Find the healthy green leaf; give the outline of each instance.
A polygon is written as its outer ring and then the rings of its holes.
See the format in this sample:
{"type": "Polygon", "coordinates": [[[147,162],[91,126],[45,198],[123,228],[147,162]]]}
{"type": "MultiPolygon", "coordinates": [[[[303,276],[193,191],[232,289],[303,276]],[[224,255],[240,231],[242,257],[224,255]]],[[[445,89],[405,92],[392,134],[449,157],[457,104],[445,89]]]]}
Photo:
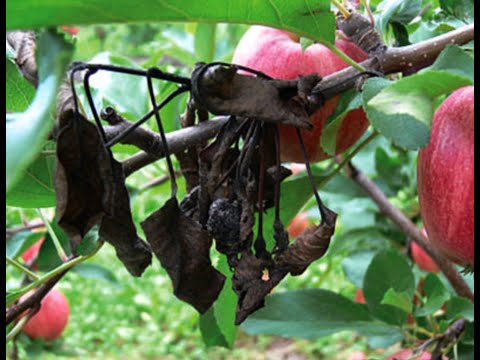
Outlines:
{"type": "Polygon", "coordinates": [[[376,253],[372,251],[360,251],[352,254],[345,258],[342,262],[342,268],[345,275],[357,288],[362,288],[365,274],[369,265],[376,253]]]}
{"type": "MultiPolygon", "coordinates": [[[[44,242],[40,250],[38,257],[38,262],[39,270],[47,272],[59,266],[63,263],[59,256],[56,248],[51,237],[47,231],[47,233],[44,242]]],[[[55,219],[50,224],[59,241],[67,256],[71,254],[70,239],[57,224],[55,219]]]]}
{"type": "Polygon", "coordinates": [[[396,251],[389,249],[378,253],[371,262],[364,277],[363,290],[367,305],[372,315],[390,324],[397,325],[402,325],[406,320],[406,313],[398,308],[390,305],[381,304],[385,295],[391,288],[398,293],[404,293],[412,300],[415,289],[415,285],[414,276],[409,265],[403,256],[396,251]]]}
{"type": "Polygon", "coordinates": [[[396,192],[401,189],[404,184],[403,179],[401,172],[401,167],[403,164],[400,158],[388,155],[386,151],[383,148],[379,147],[375,151],[375,167],[379,176],[390,188],[396,192]]]}
{"type": "Polygon", "coordinates": [[[376,17],[378,27],[384,34],[386,31],[389,23],[394,22],[402,24],[407,24],[417,16],[421,9],[422,5],[422,0],[388,0],[380,3],[376,10],[378,14],[376,17]]]}
{"type": "Polygon", "coordinates": [[[6,193],[10,190],[21,177],[23,171],[35,158],[38,152],[42,147],[53,124],[50,112],[56,98],[58,88],[62,80],[72,52],[72,45],[66,43],[61,36],[51,31],[45,31],[38,40],[37,53],[39,84],[34,100],[25,112],[6,114],[6,193]]]}
{"type": "Polygon", "coordinates": [[[345,330],[356,331],[365,336],[377,337],[388,334],[393,341],[397,341],[401,336],[396,328],[374,320],[363,305],[357,304],[346,298],[331,291],[319,289],[309,289],[277,293],[267,297],[265,307],[252,314],[241,326],[249,335],[268,334],[286,337],[296,337],[308,339],[315,339],[345,330]]]}
{"type": "Polygon", "coordinates": [[[337,133],[342,124],[345,117],[349,111],[358,108],[362,106],[362,98],[360,93],[354,90],[350,90],[341,95],[340,99],[334,113],[329,116],[324,125],[320,141],[320,145],[327,154],[331,155],[335,155],[336,151],[336,147],[337,133]]]}
{"type": "Polygon", "coordinates": [[[205,314],[200,316],[200,328],[205,345],[210,346],[216,346],[231,347],[234,341],[237,327],[234,325],[235,319],[235,314],[237,298],[232,289],[232,283],[231,279],[233,274],[230,270],[225,256],[221,255],[217,269],[227,277],[223,288],[218,298],[211,308],[205,314]]]}
{"type": "Polygon", "coordinates": [[[474,320],[474,304],[465,298],[461,297],[454,296],[447,304],[445,312],[445,316],[449,319],[455,319],[463,316],[466,320],[473,322],[474,320]]]}
{"type": "Polygon", "coordinates": [[[426,301],[422,307],[415,312],[415,316],[424,316],[432,314],[441,308],[446,301],[451,297],[447,289],[439,279],[437,275],[433,273],[429,273],[426,277],[424,281],[424,288],[426,295],[426,301]]]}
{"type": "Polygon", "coordinates": [[[29,29],[50,26],[57,26],[71,23],[73,18],[76,25],[100,23],[177,21],[186,22],[214,22],[258,24],[281,28],[315,40],[332,44],[334,40],[335,22],[334,14],[330,11],[330,2],[326,0],[296,0],[286,1],[280,0],[260,1],[254,2],[246,0],[211,0],[206,3],[201,1],[191,0],[170,1],[172,0],[155,1],[151,0],[143,1],[141,6],[129,0],[117,0],[114,7],[110,2],[94,0],[49,0],[39,3],[33,0],[9,1],[6,4],[7,31],[15,29],[29,29]]]}
{"type": "Polygon", "coordinates": [[[458,19],[467,23],[473,21],[474,17],[474,0],[440,0],[440,6],[446,13],[451,15],[458,19]]]}
{"type": "Polygon", "coordinates": [[[397,145],[405,149],[416,150],[427,145],[429,140],[431,123],[434,110],[434,99],[439,96],[471,83],[469,79],[444,70],[428,70],[401,79],[383,88],[388,83],[379,81],[366,83],[364,94],[364,106],[371,124],[381,133],[397,145]],[[378,93],[379,87],[383,89],[378,93]]]}
{"type": "Polygon", "coordinates": [[[72,271],[85,278],[103,281],[108,283],[118,288],[122,287],[122,286],[112,271],[100,265],[91,263],[81,263],[72,268],[72,271]]]}
{"type": "Polygon", "coordinates": [[[412,296],[403,291],[402,292],[398,292],[393,289],[389,289],[385,294],[381,302],[381,304],[391,305],[396,307],[408,313],[412,313],[412,296]]]}
{"type": "Polygon", "coordinates": [[[21,231],[15,234],[6,241],[6,256],[11,258],[15,258],[20,255],[31,246],[43,237],[45,234],[42,232],[21,231]]]}
{"type": "Polygon", "coordinates": [[[199,23],[196,28],[194,44],[195,53],[198,61],[207,62],[211,62],[214,60],[216,37],[216,24],[199,23]]]}
{"type": "Polygon", "coordinates": [[[98,227],[97,225],[93,226],[84,237],[79,244],[76,251],[78,255],[88,255],[92,253],[95,249],[99,240],[98,227]]]}
{"type": "Polygon", "coordinates": [[[26,208],[40,208],[53,207],[56,203],[56,199],[54,187],[54,156],[51,154],[40,154],[33,162],[23,173],[23,175],[11,190],[6,194],[6,205],[26,208]]]}
{"type": "Polygon", "coordinates": [[[21,112],[25,110],[34,98],[35,93],[35,89],[32,84],[27,81],[21,74],[14,63],[7,58],[6,63],[6,112],[21,112]]]}
{"type": "Polygon", "coordinates": [[[439,55],[435,61],[428,69],[433,70],[446,70],[450,72],[470,79],[473,84],[474,80],[474,61],[473,57],[459,47],[455,45],[447,45],[443,51],[439,55]]]}

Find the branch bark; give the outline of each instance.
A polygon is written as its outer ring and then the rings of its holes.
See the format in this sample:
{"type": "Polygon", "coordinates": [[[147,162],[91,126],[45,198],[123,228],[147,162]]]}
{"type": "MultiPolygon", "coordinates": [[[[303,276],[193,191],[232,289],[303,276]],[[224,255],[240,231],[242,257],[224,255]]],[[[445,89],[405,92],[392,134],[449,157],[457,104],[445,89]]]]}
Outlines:
{"type": "MultiPolygon", "coordinates": [[[[409,74],[432,64],[446,45],[451,44],[462,45],[474,39],[474,25],[469,25],[425,41],[408,46],[397,48],[389,48],[383,53],[376,55],[361,63],[366,69],[381,70],[385,75],[400,72],[409,74]]],[[[173,154],[213,137],[227,118],[222,116],[201,124],[167,134],[167,143],[173,154]]],[[[318,83],[312,92],[322,95],[317,97],[310,96],[311,108],[317,108],[321,106],[324,100],[329,99],[355,86],[359,71],[351,66],[324,78],[318,83]]],[[[123,163],[126,176],[163,157],[161,141],[157,135],[148,137],[147,142],[151,142],[151,147],[158,150],[152,151],[146,148],[146,152],[141,152],[128,159],[123,163]]],[[[108,130],[114,135],[119,133],[123,128],[113,129],[108,130]]],[[[134,142],[138,143],[138,139],[134,142]]]]}
{"type": "Polygon", "coordinates": [[[452,263],[445,259],[429,244],[428,239],[424,236],[419,228],[398,209],[393,206],[386,196],[375,183],[359,170],[350,163],[347,165],[347,175],[359,185],[372,199],[377,205],[382,213],[389,218],[409,237],[415,240],[420,247],[432,258],[446,277],[458,295],[466,298],[473,302],[474,300],[474,295],[459,273],[454,267],[452,263]]]}

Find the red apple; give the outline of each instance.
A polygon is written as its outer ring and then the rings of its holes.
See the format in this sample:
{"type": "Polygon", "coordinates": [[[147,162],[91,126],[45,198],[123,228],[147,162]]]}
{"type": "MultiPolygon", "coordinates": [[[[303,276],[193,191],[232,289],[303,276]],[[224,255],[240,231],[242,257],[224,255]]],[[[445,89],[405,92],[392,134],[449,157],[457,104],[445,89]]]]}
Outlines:
{"type": "MultiPolygon", "coordinates": [[[[272,77],[286,80],[295,79],[300,75],[306,75],[316,73],[323,77],[347,67],[346,63],[321,44],[313,44],[302,50],[298,36],[288,32],[263,26],[252,26],[244,35],[237,46],[233,58],[233,63],[249,67],[263,72],[272,77]]],[[[310,120],[314,126],[313,130],[301,130],[304,140],[309,160],[314,162],[323,160],[330,157],[323,150],[320,145],[320,139],[324,122],[334,111],[339,101],[339,95],[327,101],[322,108],[313,114],[310,120]]],[[[336,154],[343,152],[357,141],[368,127],[368,121],[362,109],[357,109],[349,112],[343,121],[337,133],[336,154]]],[[[304,163],[304,159],[294,126],[280,125],[281,159],[285,161],[304,163]]],[[[355,61],[362,61],[367,58],[367,54],[353,43],[342,39],[336,41],[336,46],[355,61]]]]}
{"type": "Polygon", "coordinates": [[[474,263],[474,86],[467,86],[455,91],[443,102],[434,115],[430,141],[428,145],[419,152],[417,172],[419,201],[422,218],[431,243],[447,258],[460,265],[473,267],[474,263]]]}
{"type": "Polygon", "coordinates": [[[37,258],[41,247],[45,238],[43,237],[26,250],[21,256],[25,263],[27,263],[32,260],[37,258]]]}
{"type": "MultiPolygon", "coordinates": [[[[428,272],[433,272],[437,273],[441,271],[440,270],[437,265],[427,253],[413,240],[411,242],[411,251],[412,257],[415,262],[418,266],[421,269],[428,272]]],[[[424,236],[428,238],[425,228],[422,228],[422,232],[424,236]]]]}
{"type": "MultiPolygon", "coordinates": [[[[430,353],[426,351],[422,352],[419,356],[413,357],[412,358],[413,350],[409,349],[404,349],[384,359],[387,360],[430,360],[431,358],[431,353],[430,353]]],[[[445,360],[449,360],[445,356],[441,357],[445,360]]]]}
{"type": "Polygon", "coordinates": [[[289,235],[290,238],[295,238],[303,232],[310,224],[310,223],[307,212],[302,212],[293,218],[288,226],[287,231],[289,235]]]}
{"type": "MultiPolygon", "coordinates": [[[[23,332],[33,339],[40,338],[49,341],[59,338],[63,332],[67,324],[69,316],[69,306],[66,297],[58,290],[54,288],[46,295],[41,304],[40,310],[31,318],[27,322],[22,329],[23,332]]],[[[25,297],[29,297],[28,293],[25,297]]]]}
{"type": "Polygon", "coordinates": [[[361,289],[357,289],[355,293],[355,294],[354,298],[355,302],[363,304],[367,303],[364,297],[363,290],[361,289]]]}
{"type": "Polygon", "coordinates": [[[347,360],[367,360],[367,358],[366,354],[362,351],[352,351],[348,356],[347,360]]]}

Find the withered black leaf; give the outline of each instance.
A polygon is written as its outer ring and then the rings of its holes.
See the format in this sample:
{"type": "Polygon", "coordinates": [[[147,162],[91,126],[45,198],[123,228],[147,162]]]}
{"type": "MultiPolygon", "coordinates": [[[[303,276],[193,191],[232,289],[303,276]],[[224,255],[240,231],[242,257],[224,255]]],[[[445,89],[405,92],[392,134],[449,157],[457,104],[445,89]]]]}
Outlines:
{"type": "Polygon", "coordinates": [[[59,123],[63,125],[60,129],[57,137],[55,179],[56,201],[56,211],[59,226],[64,230],[71,240],[73,251],[91,227],[99,222],[104,214],[111,213],[113,196],[113,177],[111,165],[111,155],[104,146],[96,126],[80,116],[76,120],[74,110],[67,110],[61,113],[59,123]]]}
{"type": "Polygon", "coordinates": [[[133,276],[140,276],[147,267],[151,264],[151,251],[148,245],[141,239],[137,236],[137,232],[131,215],[129,194],[125,185],[125,179],[122,167],[120,163],[112,159],[112,165],[114,181],[114,195],[112,213],[104,215],[102,219],[99,231],[100,237],[114,246],[117,256],[133,276]]]}
{"type": "Polygon", "coordinates": [[[212,240],[208,232],[203,229],[198,223],[184,214],[179,208],[177,198],[170,198],[164,206],[151,215],[141,224],[144,231],[154,253],[171,278],[174,294],[180,299],[190,304],[201,313],[205,313],[217,298],[224,284],[225,277],[212,266],[209,256],[209,251],[212,240]]]}
{"type": "Polygon", "coordinates": [[[242,254],[235,269],[232,279],[233,290],[238,295],[238,300],[235,324],[237,325],[244,321],[248,315],[262,307],[263,307],[265,297],[277,283],[273,283],[272,279],[266,280],[262,279],[264,270],[269,266],[270,261],[258,258],[249,251],[242,252],[242,254]]]}
{"type": "Polygon", "coordinates": [[[330,243],[331,238],[334,232],[335,228],[336,213],[326,208],[325,209],[325,214],[328,219],[323,219],[322,224],[308,228],[301,234],[297,238],[295,242],[276,258],[276,263],[278,267],[288,268],[292,275],[301,275],[312,262],[322,257],[326,252],[330,243]]]}
{"type": "Polygon", "coordinates": [[[222,64],[199,64],[195,69],[192,75],[192,93],[196,102],[201,104],[215,115],[232,115],[246,117],[255,117],[262,121],[269,121],[278,123],[279,119],[285,124],[308,129],[312,128],[305,106],[298,95],[298,84],[296,80],[277,80],[238,74],[236,66],[226,66],[222,64]]]}

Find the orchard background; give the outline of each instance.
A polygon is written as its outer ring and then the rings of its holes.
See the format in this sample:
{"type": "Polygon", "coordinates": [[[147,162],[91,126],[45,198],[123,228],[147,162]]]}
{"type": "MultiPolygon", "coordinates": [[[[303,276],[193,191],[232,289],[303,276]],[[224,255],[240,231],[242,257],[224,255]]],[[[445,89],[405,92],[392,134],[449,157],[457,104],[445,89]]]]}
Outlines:
{"type": "MultiPolygon", "coordinates": [[[[203,316],[173,295],[170,277],[156,258],[139,278],[132,277],[116,257],[114,248],[100,239],[94,226],[82,240],[80,254],[71,255],[71,240],[56,222],[54,173],[56,144],[53,138],[55,99],[71,60],[143,68],[158,66],[164,71],[189,77],[196,62],[232,61],[234,50],[250,25],[261,24],[289,30],[303,37],[302,46],[308,47],[313,39],[331,48],[335,38],[335,12],[351,5],[341,1],[268,1],[258,3],[243,1],[112,2],[111,1],[7,1],[7,30],[36,30],[36,62],[39,70],[36,89],[28,78],[29,70],[18,71],[19,55],[25,53],[17,41],[6,47],[6,97],[7,119],[6,170],[6,273],[7,307],[13,305],[28,291],[61,276],[55,288],[65,295],[70,309],[67,327],[56,340],[31,339],[21,320],[7,325],[6,358],[193,359],[384,359],[404,348],[443,352],[451,359],[473,360],[473,274],[443,259],[439,272],[419,260],[418,249],[408,251],[413,238],[423,241],[422,223],[417,190],[417,158],[419,150],[428,144],[433,112],[456,89],[473,84],[473,1],[423,0],[353,2],[365,19],[374,19],[377,33],[389,49],[426,44],[422,51],[410,52],[405,66],[396,61],[384,62],[390,84],[374,77],[363,84],[363,91],[345,92],[324,129],[355,108],[364,107],[371,125],[358,142],[340,155],[311,165],[322,201],[339,215],[327,253],[299,276],[288,276],[268,295],[265,307],[249,316],[240,326],[234,326],[236,297],[227,282],[219,298],[203,316]],[[25,251],[44,238],[38,255],[27,257],[25,251]],[[388,102],[368,103],[379,92],[388,102]],[[398,114],[408,108],[408,120],[398,114]],[[421,57],[431,59],[428,70],[421,57]],[[366,291],[362,300],[359,289],[366,291]]],[[[110,105],[131,122],[151,110],[145,79],[105,72],[92,77],[92,88],[97,110],[110,105]]],[[[169,200],[170,184],[166,162],[160,159],[127,176],[133,223],[143,239],[142,221],[169,200]]],[[[285,163],[295,173],[282,183],[282,220],[294,239],[303,223],[318,224],[319,215],[306,170],[300,166],[285,163]],[[298,223],[290,223],[296,214],[300,214],[298,223]]],[[[180,117],[186,110],[188,95],[180,95],[160,111],[167,134],[182,129],[180,117]]],[[[116,161],[126,160],[139,150],[131,144],[117,144],[112,148],[116,161]]],[[[156,89],[159,100],[175,89],[175,84],[159,81],[156,89]]],[[[231,277],[223,256],[211,248],[214,265],[231,277]]],[[[93,120],[80,83],[78,93],[88,119],[93,120]]],[[[186,194],[184,177],[177,177],[179,197],[186,194]]],[[[335,141],[324,138],[324,148],[335,149],[335,141]]],[[[153,118],[143,125],[157,132],[153,118]]],[[[180,175],[180,164],[174,159],[175,172],[180,175]]]]}

